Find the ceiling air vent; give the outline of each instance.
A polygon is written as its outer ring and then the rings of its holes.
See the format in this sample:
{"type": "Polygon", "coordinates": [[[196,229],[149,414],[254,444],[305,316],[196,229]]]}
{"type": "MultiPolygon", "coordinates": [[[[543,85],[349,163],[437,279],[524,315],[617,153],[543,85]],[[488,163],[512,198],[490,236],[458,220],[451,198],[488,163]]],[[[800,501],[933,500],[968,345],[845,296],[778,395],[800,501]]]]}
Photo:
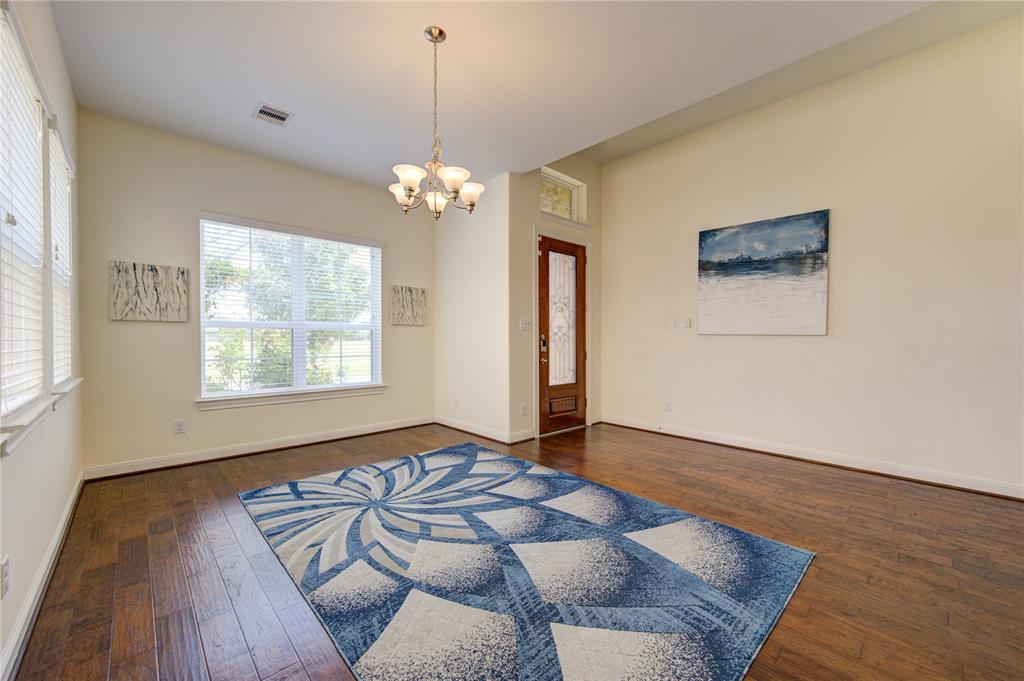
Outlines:
{"type": "Polygon", "coordinates": [[[266,103],[260,102],[253,113],[253,117],[270,123],[282,127],[286,126],[292,114],[284,110],[267,105],[266,103]]]}

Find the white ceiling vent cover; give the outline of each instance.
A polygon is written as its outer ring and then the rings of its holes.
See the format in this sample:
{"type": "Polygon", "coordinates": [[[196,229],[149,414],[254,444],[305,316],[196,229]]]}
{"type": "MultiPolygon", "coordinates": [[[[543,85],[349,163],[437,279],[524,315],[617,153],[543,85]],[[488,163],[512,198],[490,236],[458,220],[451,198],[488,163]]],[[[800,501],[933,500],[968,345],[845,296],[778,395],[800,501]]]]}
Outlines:
{"type": "Polygon", "coordinates": [[[259,102],[253,114],[253,117],[273,124],[282,127],[286,126],[292,115],[290,112],[269,105],[263,102],[259,102]]]}

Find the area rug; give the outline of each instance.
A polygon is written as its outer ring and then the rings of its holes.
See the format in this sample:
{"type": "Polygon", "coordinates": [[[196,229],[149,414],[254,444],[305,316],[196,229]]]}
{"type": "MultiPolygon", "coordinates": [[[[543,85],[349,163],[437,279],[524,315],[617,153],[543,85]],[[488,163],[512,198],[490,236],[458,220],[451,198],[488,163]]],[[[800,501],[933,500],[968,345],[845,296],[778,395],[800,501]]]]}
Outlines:
{"type": "Polygon", "coordinates": [[[245,492],[240,499],[361,681],[604,681],[713,681],[742,679],[800,581],[814,554],[566,474],[469,443],[245,492]]]}

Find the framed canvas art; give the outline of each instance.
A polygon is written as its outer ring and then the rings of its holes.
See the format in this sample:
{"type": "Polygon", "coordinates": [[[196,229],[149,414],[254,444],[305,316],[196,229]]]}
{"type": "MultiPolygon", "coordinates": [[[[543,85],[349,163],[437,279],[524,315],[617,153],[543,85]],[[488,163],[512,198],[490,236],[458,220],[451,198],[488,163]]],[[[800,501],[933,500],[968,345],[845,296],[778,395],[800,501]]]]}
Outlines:
{"type": "Polygon", "coordinates": [[[825,335],[827,323],[828,261],[829,251],[829,210],[811,212],[699,232],[698,265],[698,334],[767,335],[825,335]]]}
{"type": "Polygon", "coordinates": [[[117,321],[143,321],[188,322],[189,268],[124,261],[110,261],[110,319],[117,321]]]}

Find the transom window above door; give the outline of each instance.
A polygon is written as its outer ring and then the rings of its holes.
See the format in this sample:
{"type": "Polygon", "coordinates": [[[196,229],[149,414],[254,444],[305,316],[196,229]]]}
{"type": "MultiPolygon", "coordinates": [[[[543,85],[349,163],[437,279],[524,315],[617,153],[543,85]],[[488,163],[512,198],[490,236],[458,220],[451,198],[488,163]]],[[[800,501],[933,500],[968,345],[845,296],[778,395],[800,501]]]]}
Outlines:
{"type": "Polygon", "coordinates": [[[203,218],[200,222],[202,397],[217,397],[272,394],[381,385],[381,246],[338,237],[314,236],[273,228],[203,218]]]}
{"type": "Polygon", "coordinates": [[[569,176],[544,166],[541,170],[540,209],[543,213],[575,222],[585,223],[584,206],[585,184],[569,176]]]}

